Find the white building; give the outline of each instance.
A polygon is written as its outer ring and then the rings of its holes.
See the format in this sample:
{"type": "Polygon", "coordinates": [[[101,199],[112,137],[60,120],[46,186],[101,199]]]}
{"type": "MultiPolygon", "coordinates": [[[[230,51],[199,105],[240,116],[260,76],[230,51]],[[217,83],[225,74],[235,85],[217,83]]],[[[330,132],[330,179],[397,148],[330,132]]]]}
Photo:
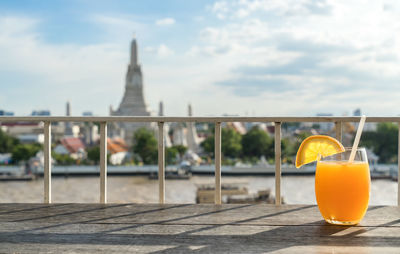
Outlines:
{"type": "MultiPolygon", "coordinates": [[[[174,123],[171,125],[172,133],[172,143],[175,145],[182,145],[188,147],[188,151],[189,150],[195,153],[199,153],[201,151],[200,144],[201,143],[203,139],[198,136],[196,128],[194,123],[189,121],[186,125],[186,127],[184,123],[174,123]]],[[[191,105],[188,105],[188,115],[192,117],[192,109],[191,105]]]]}

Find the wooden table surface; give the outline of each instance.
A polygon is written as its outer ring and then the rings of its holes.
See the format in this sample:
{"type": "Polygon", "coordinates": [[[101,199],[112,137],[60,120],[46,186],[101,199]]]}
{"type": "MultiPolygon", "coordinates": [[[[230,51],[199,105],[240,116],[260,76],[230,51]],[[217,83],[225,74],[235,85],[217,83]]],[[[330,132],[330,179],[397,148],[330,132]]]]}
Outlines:
{"type": "Polygon", "coordinates": [[[169,205],[144,204],[0,204],[0,253],[35,253],[40,252],[55,253],[68,252],[97,253],[101,252],[112,253],[235,253],[400,253],[400,207],[378,206],[371,207],[360,225],[350,227],[330,225],[324,222],[316,206],[310,205],[254,205],[250,204],[226,205],[173,204],[169,205]]]}

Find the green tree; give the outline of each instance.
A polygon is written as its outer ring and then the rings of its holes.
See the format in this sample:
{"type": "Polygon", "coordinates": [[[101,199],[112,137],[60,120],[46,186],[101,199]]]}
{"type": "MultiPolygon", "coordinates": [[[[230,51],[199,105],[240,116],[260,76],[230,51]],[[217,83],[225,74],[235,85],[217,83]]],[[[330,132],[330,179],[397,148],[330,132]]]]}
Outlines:
{"type": "Polygon", "coordinates": [[[264,156],[267,158],[274,158],[274,140],[264,131],[257,127],[254,127],[246,133],[242,138],[242,142],[243,152],[244,156],[249,157],[247,158],[264,156]]]}
{"type": "Polygon", "coordinates": [[[180,157],[182,157],[186,152],[188,148],[186,146],[180,145],[176,145],[172,146],[172,148],[176,149],[180,157]]]}
{"type": "Polygon", "coordinates": [[[186,151],[187,151],[187,147],[186,147],[182,145],[173,145],[175,146],[167,147],[165,150],[165,155],[166,163],[169,165],[173,164],[177,164],[179,162],[179,158],[182,158],[186,151]]]}
{"type": "Polygon", "coordinates": [[[171,146],[173,147],[167,147],[165,150],[165,158],[167,165],[177,164],[176,163],[178,162],[177,159],[179,153],[176,147],[171,146]]]}
{"type": "Polygon", "coordinates": [[[134,133],[133,144],[133,152],[139,155],[142,160],[144,164],[156,164],[158,159],[157,156],[158,152],[157,145],[157,141],[155,137],[153,132],[145,128],[140,128],[134,133]]]}
{"type": "Polygon", "coordinates": [[[87,154],[87,158],[92,161],[96,164],[98,164],[100,160],[100,147],[98,146],[94,146],[90,148],[87,148],[86,150],[87,154]]]}
{"type": "Polygon", "coordinates": [[[397,158],[397,149],[398,143],[397,145],[398,135],[398,125],[391,123],[379,123],[377,127],[377,131],[375,132],[368,131],[362,133],[361,141],[361,145],[372,149],[375,154],[379,156],[379,163],[392,163],[396,162],[397,158]]]}
{"type": "MultiPolygon", "coordinates": [[[[234,130],[231,128],[222,128],[221,131],[221,149],[223,156],[232,157],[237,157],[241,155],[242,149],[242,143],[241,145],[242,136],[234,130]]],[[[212,156],[214,155],[214,150],[215,144],[214,135],[208,137],[201,143],[201,147],[202,147],[204,151],[212,156]]]]}
{"type": "Polygon", "coordinates": [[[310,132],[301,132],[294,137],[288,138],[283,138],[282,141],[282,148],[281,146],[282,153],[282,162],[287,163],[293,163],[295,159],[297,152],[298,149],[303,140],[312,135],[310,132]]]}
{"type": "Polygon", "coordinates": [[[76,164],[76,160],[72,158],[67,154],[59,154],[52,152],[52,157],[55,161],[56,159],[57,164],[64,165],[71,165],[76,164]]]}
{"type": "Polygon", "coordinates": [[[320,125],[319,123],[313,123],[312,126],[313,129],[319,130],[321,126],[320,125]]]}
{"type": "Polygon", "coordinates": [[[12,154],[12,160],[15,162],[26,161],[35,156],[41,149],[41,146],[42,145],[34,143],[36,144],[19,144],[13,147],[12,154]]]}
{"type": "Polygon", "coordinates": [[[211,135],[207,137],[200,145],[205,152],[211,156],[214,156],[214,148],[215,146],[214,135],[211,135]]]}
{"type": "Polygon", "coordinates": [[[295,156],[297,152],[295,149],[293,142],[291,142],[291,140],[287,138],[283,138],[281,141],[282,158],[282,162],[285,163],[292,163],[293,159],[295,156]]]}
{"type": "Polygon", "coordinates": [[[12,151],[15,146],[19,144],[19,143],[18,139],[15,138],[8,135],[0,129],[0,153],[8,153],[12,152],[12,151]]]}
{"type": "Polygon", "coordinates": [[[241,142],[242,140],[242,136],[232,128],[223,128],[221,131],[221,149],[224,156],[230,157],[232,158],[240,156],[242,152],[242,146],[241,142]]]}

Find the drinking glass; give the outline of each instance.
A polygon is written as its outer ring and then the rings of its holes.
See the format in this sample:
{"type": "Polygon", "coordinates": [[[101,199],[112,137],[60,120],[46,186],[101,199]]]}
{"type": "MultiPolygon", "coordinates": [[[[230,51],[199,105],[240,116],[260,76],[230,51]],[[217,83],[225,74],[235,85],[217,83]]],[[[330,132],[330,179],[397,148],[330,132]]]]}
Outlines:
{"type": "Polygon", "coordinates": [[[330,156],[320,158],[317,162],[315,178],[315,191],[318,207],[321,214],[328,223],[340,225],[354,225],[359,223],[364,216],[368,207],[370,192],[370,172],[365,148],[358,148],[353,162],[349,162],[351,148],[345,148],[345,152],[330,156]]]}

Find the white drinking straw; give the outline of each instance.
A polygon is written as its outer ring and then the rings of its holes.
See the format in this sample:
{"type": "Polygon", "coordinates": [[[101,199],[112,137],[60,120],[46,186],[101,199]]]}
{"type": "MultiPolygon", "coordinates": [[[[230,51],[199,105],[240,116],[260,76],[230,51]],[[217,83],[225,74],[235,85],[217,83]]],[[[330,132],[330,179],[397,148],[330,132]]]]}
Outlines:
{"type": "Polygon", "coordinates": [[[349,163],[352,163],[354,160],[360,139],[363,128],[366,118],[366,116],[362,114],[358,128],[353,145],[349,159],[349,163]]]}

